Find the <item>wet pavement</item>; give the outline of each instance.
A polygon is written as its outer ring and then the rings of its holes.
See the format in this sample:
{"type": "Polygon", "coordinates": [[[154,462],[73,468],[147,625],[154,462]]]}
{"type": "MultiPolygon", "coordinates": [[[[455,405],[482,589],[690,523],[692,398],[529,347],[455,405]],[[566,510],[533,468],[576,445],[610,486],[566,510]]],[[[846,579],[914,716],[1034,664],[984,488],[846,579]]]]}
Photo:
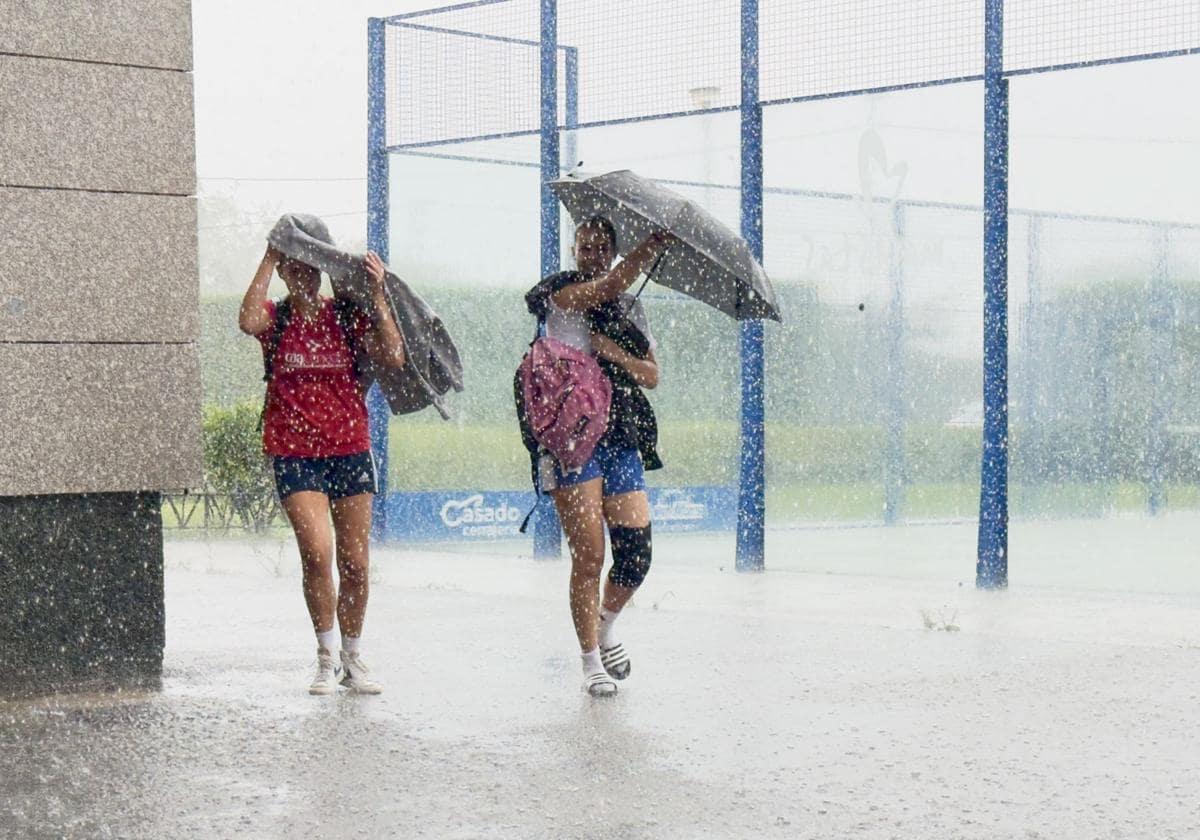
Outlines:
{"type": "MultiPolygon", "coordinates": [[[[168,649],[162,691],[0,702],[0,837],[407,837],[1194,838],[1200,811],[1200,597],[1041,586],[985,594],[940,573],[913,578],[786,571],[741,576],[721,569],[730,544],[722,538],[680,537],[664,541],[649,581],[621,621],[634,672],[615,699],[600,702],[583,695],[565,599],[567,566],[503,554],[377,550],[364,653],[386,690],[380,697],[306,695],[312,649],[292,547],[278,542],[176,541],[167,546],[168,649]]],[[[933,532],[922,541],[932,553],[945,541],[933,532]]]]}

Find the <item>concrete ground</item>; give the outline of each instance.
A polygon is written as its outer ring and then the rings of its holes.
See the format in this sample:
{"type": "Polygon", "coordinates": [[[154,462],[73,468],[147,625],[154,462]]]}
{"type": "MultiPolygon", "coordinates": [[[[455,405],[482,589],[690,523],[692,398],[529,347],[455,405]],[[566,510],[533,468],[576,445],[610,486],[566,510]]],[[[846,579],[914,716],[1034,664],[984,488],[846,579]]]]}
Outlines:
{"type": "Polygon", "coordinates": [[[313,650],[292,546],[286,542],[178,539],[167,543],[168,646],[162,692],[0,702],[0,837],[142,837],[885,838],[1195,838],[1200,818],[1200,572],[1190,554],[1193,520],[1151,526],[1105,521],[1014,527],[1014,583],[1007,592],[974,590],[970,525],[773,532],[766,574],[738,575],[729,570],[732,542],[725,536],[662,537],[651,578],[621,621],[634,670],[615,699],[599,702],[584,695],[565,599],[567,564],[532,562],[515,546],[494,545],[456,553],[408,548],[376,550],[364,654],[387,691],[380,697],[306,695],[313,650]]]}

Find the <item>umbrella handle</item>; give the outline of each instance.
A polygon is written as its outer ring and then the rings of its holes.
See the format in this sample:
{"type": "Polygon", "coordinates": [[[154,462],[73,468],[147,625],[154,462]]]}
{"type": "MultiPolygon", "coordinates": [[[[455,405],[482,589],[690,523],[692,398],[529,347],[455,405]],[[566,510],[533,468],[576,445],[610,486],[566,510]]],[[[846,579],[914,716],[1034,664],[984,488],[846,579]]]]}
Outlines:
{"type": "Polygon", "coordinates": [[[668,249],[663,250],[647,272],[641,285],[635,294],[626,311],[625,316],[627,317],[646,286],[650,281],[653,275],[666,255],[668,249]]]}
{"type": "MultiPolygon", "coordinates": [[[[643,289],[646,281],[647,282],[651,279],[670,250],[670,246],[666,246],[657,257],[652,265],[646,274],[646,280],[643,284],[643,289]]],[[[639,296],[641,290],[639,289],[639,296]]]]}
{"type": "Polygon", "coordinates": [[[648,273],[641,285],[631,301],[629,308],[631,310],[633,306],[648,283],[650,279],[650,277],[648,273]]]}

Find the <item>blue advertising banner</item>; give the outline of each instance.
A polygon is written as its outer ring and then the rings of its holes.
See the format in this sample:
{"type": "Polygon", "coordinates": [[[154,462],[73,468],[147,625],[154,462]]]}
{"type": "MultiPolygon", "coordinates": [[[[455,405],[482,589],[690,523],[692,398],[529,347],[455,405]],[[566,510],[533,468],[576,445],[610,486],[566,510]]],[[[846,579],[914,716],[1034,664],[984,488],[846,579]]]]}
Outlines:
{"type": "MultiPolygon", "coordinates": [[[[517,530],[536,500],[533,491],[468,491],[389,493],[383,497],[385,530],[383,539],[401,541],[462,541],[531,538],[532,527],[524,537],[517,530]]],[[[735,527],[737,516],[737,495],[734,487],[649,488],[649,496],[655,533],[731,530],[735,527]]]]}

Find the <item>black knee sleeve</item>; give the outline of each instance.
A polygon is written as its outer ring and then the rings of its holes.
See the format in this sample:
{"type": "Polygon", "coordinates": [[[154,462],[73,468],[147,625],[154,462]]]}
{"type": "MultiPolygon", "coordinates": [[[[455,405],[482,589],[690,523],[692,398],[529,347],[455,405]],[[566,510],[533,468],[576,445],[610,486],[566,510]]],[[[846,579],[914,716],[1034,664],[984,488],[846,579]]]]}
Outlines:
{"type": "Polygon", "coordinates": [[[629,588],[637,588],[644,580],[651,564],[652,550],[651,525],[640,528],[610,526],[609,530],[613,562],[608,578],[613,584],[629,588]]]}

